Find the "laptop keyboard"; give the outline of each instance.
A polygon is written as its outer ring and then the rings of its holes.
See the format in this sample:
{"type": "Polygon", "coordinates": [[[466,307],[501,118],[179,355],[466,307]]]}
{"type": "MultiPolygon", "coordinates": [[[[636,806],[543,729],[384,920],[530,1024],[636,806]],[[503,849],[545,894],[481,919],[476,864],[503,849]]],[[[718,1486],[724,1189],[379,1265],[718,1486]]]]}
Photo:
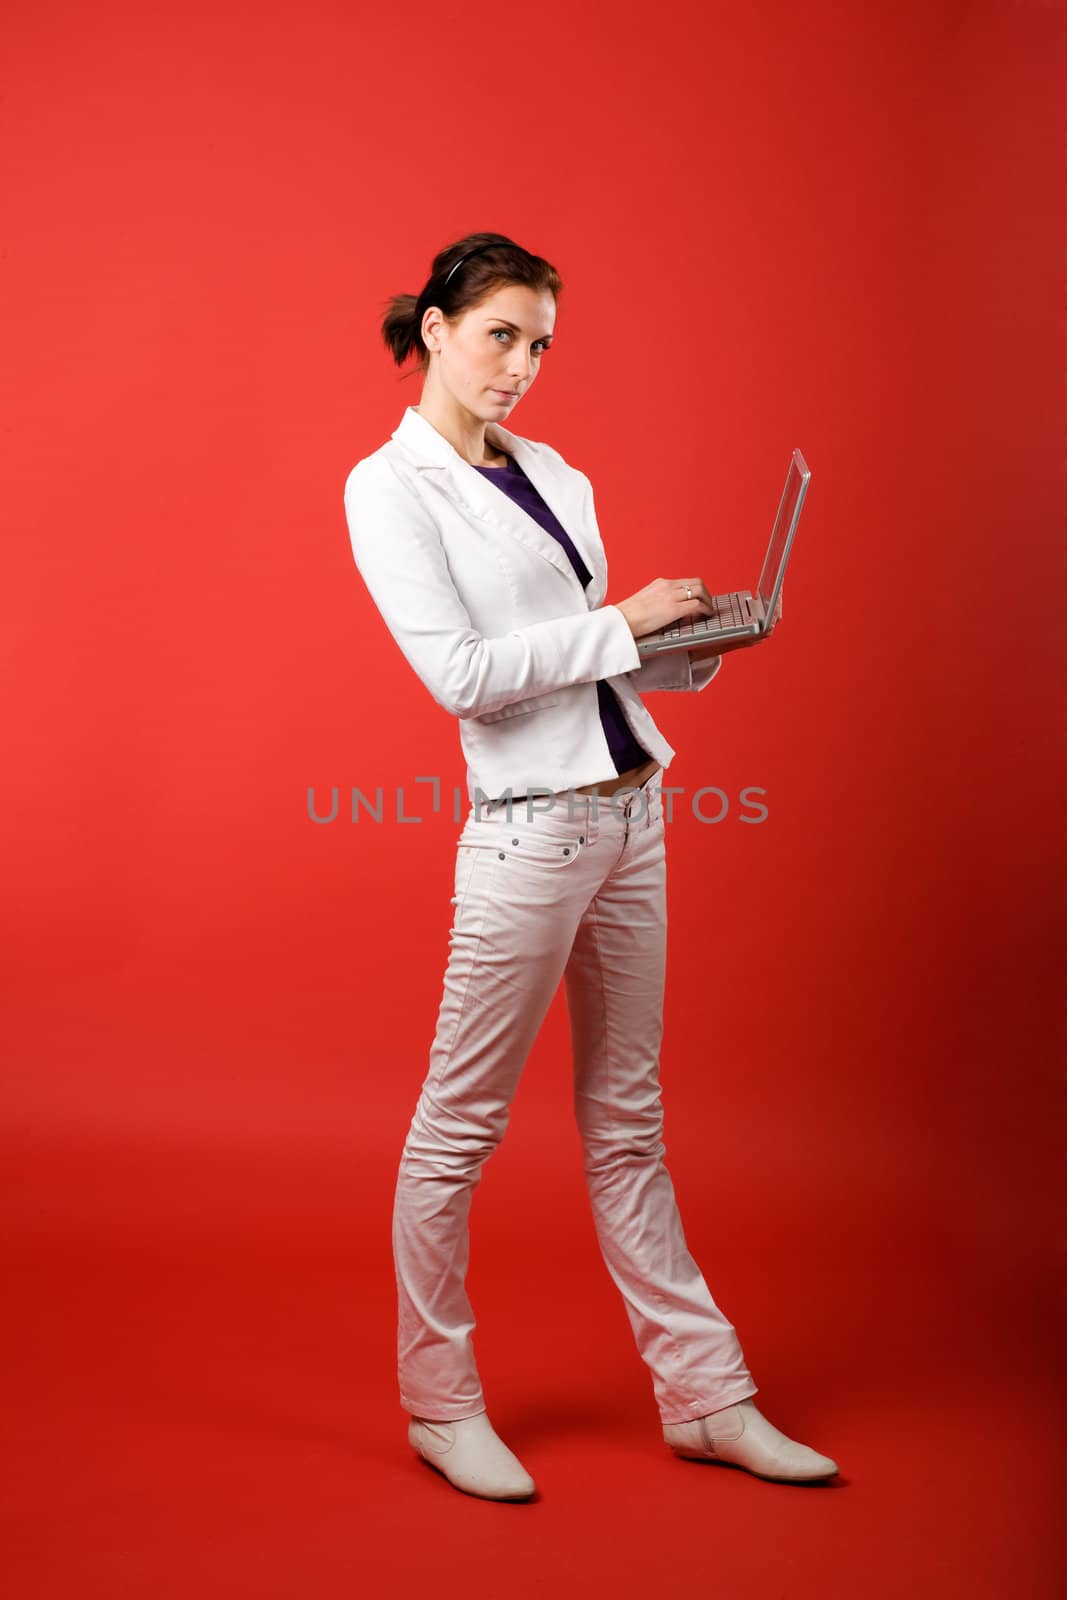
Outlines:
{"type": "Polygon", "coordinates": [[[710,617],[701,616],[683,619],[656,632],[652,637],[676,638],[693,636],[697,637],[726,628],[745,625],[747,620],[736,592],[711,597],[716,612],[710,617]]]}

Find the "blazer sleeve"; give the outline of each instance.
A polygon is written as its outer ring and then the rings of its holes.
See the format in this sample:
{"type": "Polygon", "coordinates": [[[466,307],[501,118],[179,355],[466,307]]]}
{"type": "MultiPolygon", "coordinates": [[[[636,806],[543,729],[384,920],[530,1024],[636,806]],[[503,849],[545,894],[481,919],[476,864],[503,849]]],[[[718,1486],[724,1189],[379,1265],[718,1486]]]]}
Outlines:
{"type": "Polygon", "coordinates": [[[686,650],[664,652],[650,657],[638,668],[630,671],[627,675],[638,692],[661,690],[698,691],[705,689],[719,671],[723,657],[719,655],[694,661],[686,650]]]}
{"type": "Polygon", "coordinates": [[[440,534],[433,517],[384,456],[375,454],[356,463],[345,482],[344,505],[354,560],[369,593],[402,653],[437,703],[459,718],[477,717],[510,704],[582,682],[618,675],[637,667],[640,660],[628,622],[616,605],[608,605],[515,628],[502,636],[487,638],[476,630],[452,580],[440,534]]]}
{"type": "MultiPolygon", "coordinates": [[[[722,657],[718,655],[694,662],[688,651],[679,650],[660,653],[639,661],[639,665],[628,670],[626,674],[639,693],[662,690],[687,691],[700,691],[707,687],[722,666],[722,657]]],[[[587,509],[602,549],[604,548],[596,518],[595,501],[591,482],[583,473],[588,501],[587,509]]]]}

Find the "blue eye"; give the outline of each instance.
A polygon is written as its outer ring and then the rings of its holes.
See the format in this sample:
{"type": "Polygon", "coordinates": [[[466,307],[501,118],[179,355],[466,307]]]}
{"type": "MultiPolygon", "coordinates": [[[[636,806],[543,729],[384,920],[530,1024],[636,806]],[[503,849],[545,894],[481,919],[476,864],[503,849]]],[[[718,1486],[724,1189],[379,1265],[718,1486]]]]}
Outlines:
{"type": "MultiPolygon", "coordinates": [[[[538,349],[538,354],[543,354],[545,350],[549,347],[548,344],[542,341],[535,341],[533,348],[538,349]]],[[[498,334],[502,334],[506,337],[510,337],[510,330],[503,328],[491,330],[491,337],[495,337],[498,334]]]]}

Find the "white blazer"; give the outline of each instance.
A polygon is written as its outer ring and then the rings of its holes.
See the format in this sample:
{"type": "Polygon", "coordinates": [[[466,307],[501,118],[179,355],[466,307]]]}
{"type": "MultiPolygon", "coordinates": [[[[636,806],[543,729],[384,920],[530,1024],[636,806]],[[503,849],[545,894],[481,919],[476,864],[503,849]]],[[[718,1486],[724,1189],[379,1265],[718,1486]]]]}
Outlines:
{"type": "MultiPolygon", "coordinates": [[[[643,663],[626,619],[615,604],[604,605],[608,571],[589,479],[546,443],[526,439],[491,421],[484,430],[489,444],[514,456],[578,548],[593,578],[584,590],[563,547],[528,514],[466,461],[414,406],[408,406],[391,438],[352,468],[344,486],[344,505],[355,563],[377,608],[410,665],[438,703],[459,719],[470,801],[561,791],[617,776],[600,720],[596,681],[607,678],[638,741],[665,769],[676,754],[643,704],[641,691],[703,689],[718,672],[722,657],[693,662],[686,651],[668,652],[643,663]]],[[[649,547],[649,565],[660,563],[659,545],[649,547]]]]}

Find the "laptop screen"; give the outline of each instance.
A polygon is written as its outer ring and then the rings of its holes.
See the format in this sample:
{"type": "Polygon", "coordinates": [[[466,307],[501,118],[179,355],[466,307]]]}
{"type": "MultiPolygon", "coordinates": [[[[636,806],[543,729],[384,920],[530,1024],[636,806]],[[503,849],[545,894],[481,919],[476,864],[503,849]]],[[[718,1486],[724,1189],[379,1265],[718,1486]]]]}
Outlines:
{"type": "Polygon", "coordinates": [[[799,449],[794,449],[778,511],[758,585],[757,592],[767,612],[773,602],[776,581],[788,555],[811,473],[799,449]]]}

